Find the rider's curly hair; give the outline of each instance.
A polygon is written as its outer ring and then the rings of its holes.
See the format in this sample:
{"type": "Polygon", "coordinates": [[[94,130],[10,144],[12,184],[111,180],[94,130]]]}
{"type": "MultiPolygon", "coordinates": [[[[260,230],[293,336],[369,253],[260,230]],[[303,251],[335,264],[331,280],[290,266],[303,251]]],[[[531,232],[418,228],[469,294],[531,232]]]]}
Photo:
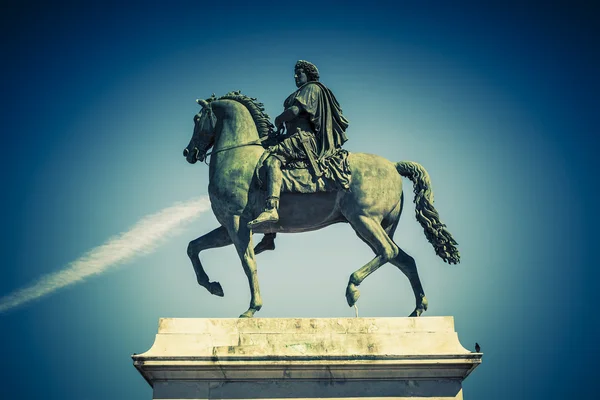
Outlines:
{"type": "Polygon", "coordinates": [[[308,81],[319,81],[319,72],[316,66],[313,64],[307,61],[303,60],[298,60],[295,66],[295,69],[303,69],[307,76],[308,81]]]}

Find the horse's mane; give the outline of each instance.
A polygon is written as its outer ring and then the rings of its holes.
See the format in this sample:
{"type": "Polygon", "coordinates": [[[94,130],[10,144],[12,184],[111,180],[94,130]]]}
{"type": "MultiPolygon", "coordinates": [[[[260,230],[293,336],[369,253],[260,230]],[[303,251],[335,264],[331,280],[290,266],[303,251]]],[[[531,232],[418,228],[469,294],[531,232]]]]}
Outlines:
{"type": "Polygon", "coordinates": [[[256,98],[249,97],[241,93],[241,91],[232,91],[222,96],[217,99],[214,95],[206,101],[210,103],[211,101],[227,99],[237,101],[246,107],[250,113],[257,128],[260,137],[272,135],[275,126],[271,122],[269,117],[265,112],[263,103],[258,102],[256,98]]]}

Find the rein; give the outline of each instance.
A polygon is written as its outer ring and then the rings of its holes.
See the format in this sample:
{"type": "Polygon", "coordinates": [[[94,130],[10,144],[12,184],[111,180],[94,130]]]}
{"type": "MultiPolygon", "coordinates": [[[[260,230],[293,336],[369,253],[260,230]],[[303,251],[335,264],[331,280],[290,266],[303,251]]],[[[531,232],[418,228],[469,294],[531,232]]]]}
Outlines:
{"type": "Polygon", "coordinates": [[[236,148],[253,145],[262,145],[262,142],[268,139],[268,137],[264,137],[264,138],[259,139],[249,142],[236,145],[229,146],[215,151],[210,151],[205,154],[205,157],[208,157],[210,155],[216,154],[224,151],[229,150],[236,148]]]}

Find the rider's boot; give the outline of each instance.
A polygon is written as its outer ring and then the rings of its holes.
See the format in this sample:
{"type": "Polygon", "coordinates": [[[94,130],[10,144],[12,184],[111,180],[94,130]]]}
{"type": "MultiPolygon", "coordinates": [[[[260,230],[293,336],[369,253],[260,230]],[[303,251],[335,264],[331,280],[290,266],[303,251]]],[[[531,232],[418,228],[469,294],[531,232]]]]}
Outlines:
{"type": "Polygon", "coordinates": [[[271,223],[279,221],[278,209],[279,197],[268,197],[266,203],[266,207],[262,213],[254,220],[248,223],[248,228],[255,228],[260,225],[264,223],[271,223]]]}
{"type": "Polygon", "coordinates": [[[282,182],[281,163],[276,157],[271,157],[267,160],[268,174],[268,181],[267,186],[268,196],[266,202],[266,207],[257,218],[249,222],[247,226],[252,229],[264,223],[270,223],[277,222],[279,219],[278,211],[279,205],[279,198],[282,182]]]}

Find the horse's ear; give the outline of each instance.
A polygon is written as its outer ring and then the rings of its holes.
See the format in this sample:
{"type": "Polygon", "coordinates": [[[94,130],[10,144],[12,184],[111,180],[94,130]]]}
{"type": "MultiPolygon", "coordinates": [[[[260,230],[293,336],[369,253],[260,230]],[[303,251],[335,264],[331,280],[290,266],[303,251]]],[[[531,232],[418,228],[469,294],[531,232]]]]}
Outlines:
{"type": "Polygon", "coordinates": [[[201,99],[196,99],[196,102],[203,108],[209,107],[208,106],[208,104],[205,100],[201,99]]]}

